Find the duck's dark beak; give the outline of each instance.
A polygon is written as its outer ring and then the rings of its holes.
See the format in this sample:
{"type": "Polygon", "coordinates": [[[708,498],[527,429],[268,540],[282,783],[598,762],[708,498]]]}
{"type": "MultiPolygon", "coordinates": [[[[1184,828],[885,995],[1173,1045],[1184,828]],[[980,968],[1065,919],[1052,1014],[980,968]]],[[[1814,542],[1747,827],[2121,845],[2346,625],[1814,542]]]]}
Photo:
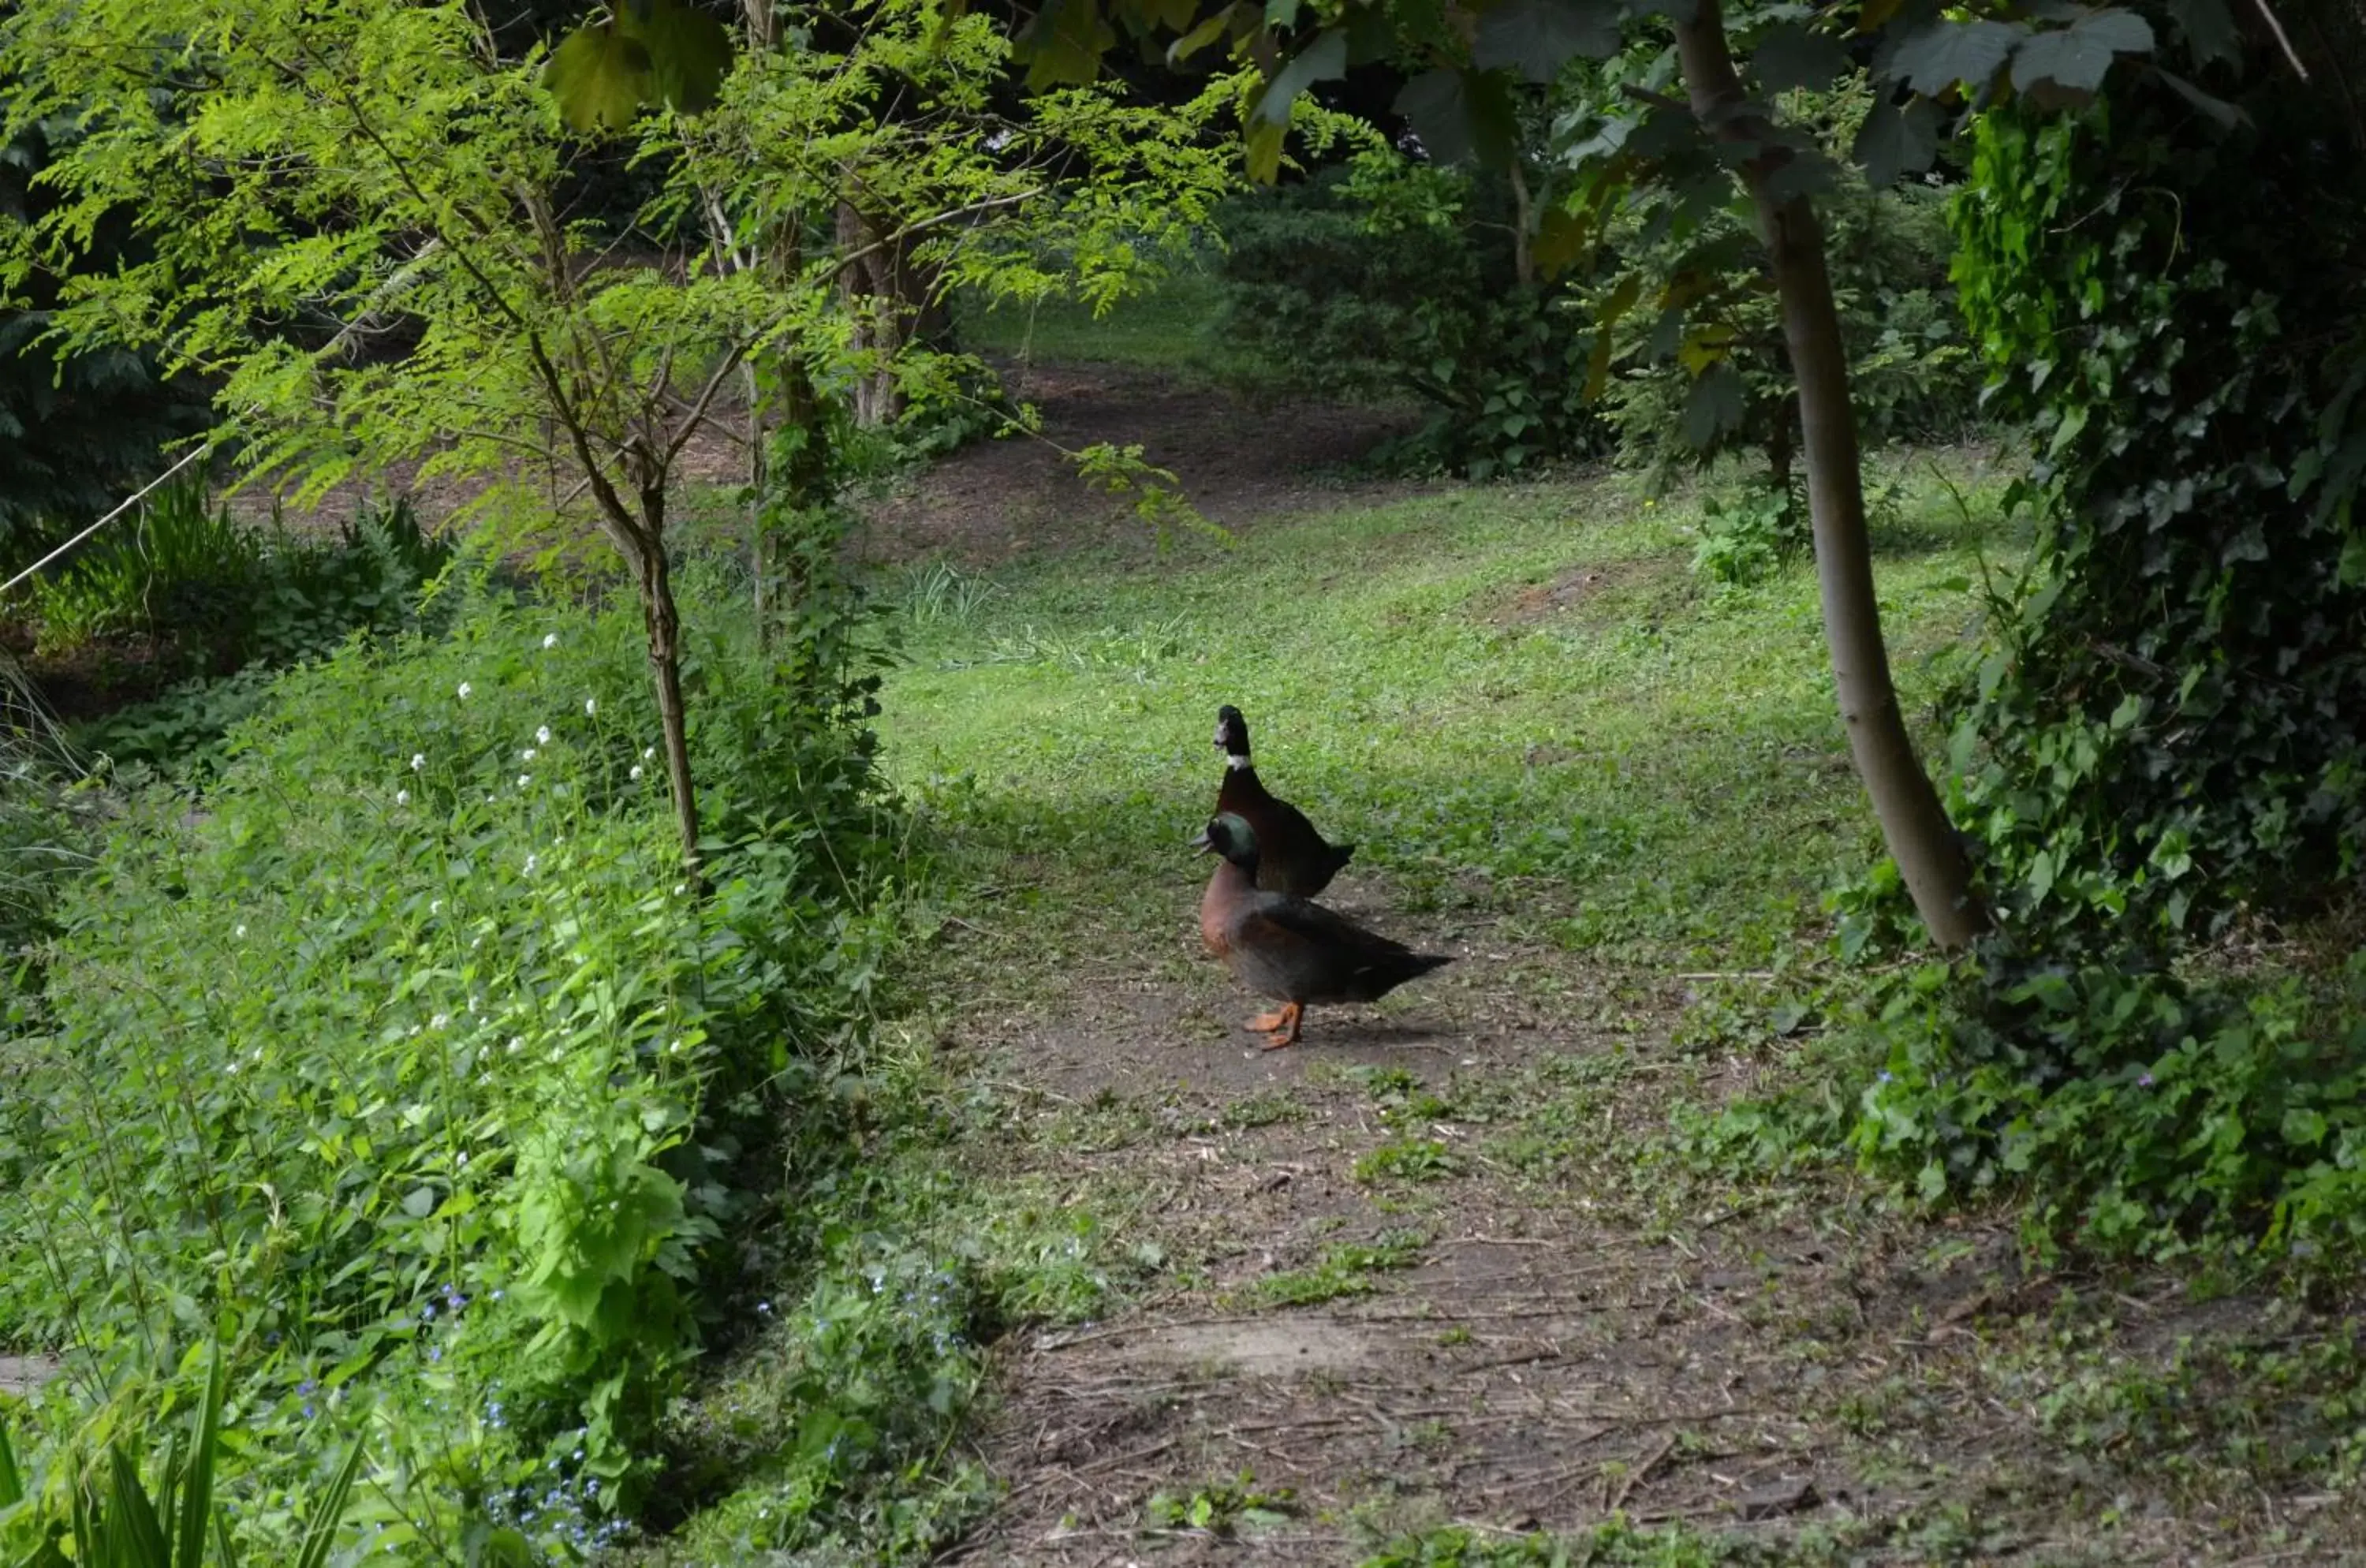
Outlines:
{"type": "Polygon", "coordinates": [[[1214,852],[1215,847],[1204,827],[1189,842],[1192,848],[1202,853],[1214,852]]]}

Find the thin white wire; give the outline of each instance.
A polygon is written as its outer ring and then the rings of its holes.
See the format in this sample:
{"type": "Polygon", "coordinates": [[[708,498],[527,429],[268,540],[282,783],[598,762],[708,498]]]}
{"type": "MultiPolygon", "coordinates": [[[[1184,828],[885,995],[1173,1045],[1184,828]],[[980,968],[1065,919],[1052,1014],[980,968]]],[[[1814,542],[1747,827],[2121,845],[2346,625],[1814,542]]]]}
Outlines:
{"type": "Polygon", "coordinates": [[[66,555],[109,523],[125,513],[212,448],[214,443],[209,441],[193,449],[165,471],[109,512],[0,586],[0,598],[51,563],[66,555]]]}

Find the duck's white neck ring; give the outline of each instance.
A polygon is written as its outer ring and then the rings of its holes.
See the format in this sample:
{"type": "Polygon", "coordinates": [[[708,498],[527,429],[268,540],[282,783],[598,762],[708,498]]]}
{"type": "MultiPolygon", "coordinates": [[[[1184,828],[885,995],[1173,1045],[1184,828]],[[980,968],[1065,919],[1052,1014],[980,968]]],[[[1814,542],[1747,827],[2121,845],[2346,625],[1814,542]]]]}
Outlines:
{"type": "Polygon", "coordinates": [[[1226,759],[1227,769],[1231,771],[1246,771],[1254,766],[1250,755],[1228,753],[1226,759]]]}

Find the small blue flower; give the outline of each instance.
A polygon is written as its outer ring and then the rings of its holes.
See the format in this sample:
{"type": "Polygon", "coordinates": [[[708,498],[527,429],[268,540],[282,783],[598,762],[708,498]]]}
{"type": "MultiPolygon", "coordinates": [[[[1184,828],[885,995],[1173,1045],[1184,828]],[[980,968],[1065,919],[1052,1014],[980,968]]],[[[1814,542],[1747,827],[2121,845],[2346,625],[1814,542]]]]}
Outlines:
{"type": "Polygon", "coordinates": [[[1878,1075],[1877,1081],[1882,1084],[1887,1084],[1893,1081],[1893,1074],[1887,1070],[1883,1070],[1878,1075]]]}
{"type": "Polygon", "coordinates": [[[2138,1087],[2150,1089],[2155,1083],[2154,1076],[2149,1072],[2145,1072],[2138,1080],[2138,1087]]]}

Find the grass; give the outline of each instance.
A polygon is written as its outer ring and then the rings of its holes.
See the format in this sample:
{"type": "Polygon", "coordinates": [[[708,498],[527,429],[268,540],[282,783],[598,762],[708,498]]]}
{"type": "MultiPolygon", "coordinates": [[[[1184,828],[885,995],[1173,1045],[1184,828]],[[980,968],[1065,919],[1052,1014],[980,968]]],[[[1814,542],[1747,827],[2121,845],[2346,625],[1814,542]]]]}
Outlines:
{"type": "Polygon", "coordinates": [[[956,296],[953,308],[956,333],[964,347],[993,355],[1053,363],[1110,365],[1144,369],[1189,372],[1208,369],[1222,355],[1209,334],[1209,324],[1221,301],[1222,291],[1211,276],[1189,265],[1160,281],[1156,288],[1097,317],[1087,304],[1055,298],[1034,305],[1005,304],[994,308],[973,297],[956,296]]]}
{"type": "MultiPolygon", "coordinates": [[[[1145,567],[1110,555],[1021,563],[957,594],[936,581],[883,694],[887,764],[962,844],[1023,850],[1031,891],[1077,904],[1072,927],[1145,930],[1174,918],[1180,889],[1198,874],[1184,842],[1202,823],[1217,770],[1208,738],[1220,703],[1244,707],[1268,785],[1307,809],[1329,837],[1359,844],[1355,871],[1391,882],[1403,908],[1497,915],[1527,937],[1639,964],[1722,970],[1761,966],[1820,924],[1820,893],[1877,847],[1839,730],[1812,577],[1797,568],[1749,592],[1708,593],[1686,570],[1697,513],[1609,480],[1442,494],[1317,514],[1220,544],[1185,543],[1145,567]]],[[[1975,614],[1965,582],[1991,536],[1932,485],[1910,490],[1898,535],[1911,542],[1882,563],[1883,601],[1910,707],[1932,684],[1925,655],[1953,644],[1975,614]]]]}

